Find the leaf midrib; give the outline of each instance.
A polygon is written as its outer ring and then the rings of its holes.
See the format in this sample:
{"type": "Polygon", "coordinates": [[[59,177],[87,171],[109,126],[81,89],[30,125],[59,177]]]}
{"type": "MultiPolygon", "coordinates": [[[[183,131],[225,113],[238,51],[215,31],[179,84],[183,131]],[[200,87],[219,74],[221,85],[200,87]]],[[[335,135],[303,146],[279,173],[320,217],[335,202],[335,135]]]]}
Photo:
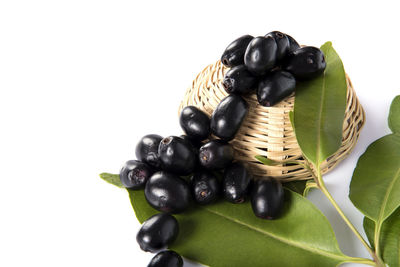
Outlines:
{"type": "MultiPolygon", "coordinates": [[[[384,214],[387,203],[389,199],[389,196],[392,192],[393,187],[395,183],[400,176],[400,168],[398,168],[398,170],[396,172],[395,177],[391,182],[389,185],[384,197],[383,204],[382,202],[381,208],[378,219],[377,223],[382,224],[384,220],[384,214]]],[[[390,215],[389,213],[388,217],[390,215]]]]}
{"type": "Polygon", "coordinates": [[[343,256],[338,255],[325,250],[321,250],[316,248],[310,247],[303,244],[286,239],[273,234],[262,230],[251,225],[231,217],[213,210],[209,209],[206,207],[199,207],[215,215],[219,216],[243,226],[248,228],[254,231],[256,231],[270,237],[288,245],[302,249],[310,252],[313,254],[321,255],[332,259],[340,260],[340,262],[344,262],[347,258],[343,255],[343,256]]]}
{"type": "Polygon", "coordinates": [[[321,140],[322,122],[322,116],[323,104],[325,99],[326,81],[325,76],[326,76],[324,71],[322,78],[323,83],[322,84],[320,103],[319,110],[319,114],[317,123],[319,124],[317,135],[317,148],[316,153],[317,151],[316,158],[316,164],[318,168],[321,162],[320,157],[320,151],[321,145],[320,147],[321,140]]]}

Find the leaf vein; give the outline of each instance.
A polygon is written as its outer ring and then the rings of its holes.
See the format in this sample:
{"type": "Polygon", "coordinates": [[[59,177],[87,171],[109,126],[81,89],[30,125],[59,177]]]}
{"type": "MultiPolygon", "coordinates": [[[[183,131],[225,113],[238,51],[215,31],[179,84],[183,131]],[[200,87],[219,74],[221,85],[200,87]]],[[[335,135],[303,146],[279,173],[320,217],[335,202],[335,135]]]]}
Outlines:
{"type": "Polygon", "coordinates": [[[250,229],[258,232],[268,236],[281,242],[310,252],[313,254],[317,254],[330,258],[339,260],[343,262],[346,260],[346,257],[332,253],[328,251],[308,246],[304,246],[304,244],[283,238],[268,232],[262,230],[246,223],[213,210],[204,207],[200,207],[203,209],[213,214],[234,222],[250,229]]]}
{"type": "MultiPolygon", "coordinates": [[[[384,214],[387,203],[389,199],[389,197],[392,192],[393,187],[397,180],[400,176],[400,168],[397,169],[399,170],[397,170],[394,178],[390,183],[384,197],[383,204],[382,202],[381,208],[378,219],[378,221],[377,223],[381,224],[385,218],[384,219],[384,214]]],[[[389,213],[388,217],[390,215],[389,213]]]]}
{"type": "Polygon", "coordinates": [[[317,141],[316,160],[317,166],[319,166],[321,162],[320,161],[321,138],[322,124],[322,116],[323,104],[325,100],[325,96],[326,84],[325,72],[324,71],[322,81],[323,81],[322,85],[321,94],[321,98],[318,117],[318,124],[317,141]]]}

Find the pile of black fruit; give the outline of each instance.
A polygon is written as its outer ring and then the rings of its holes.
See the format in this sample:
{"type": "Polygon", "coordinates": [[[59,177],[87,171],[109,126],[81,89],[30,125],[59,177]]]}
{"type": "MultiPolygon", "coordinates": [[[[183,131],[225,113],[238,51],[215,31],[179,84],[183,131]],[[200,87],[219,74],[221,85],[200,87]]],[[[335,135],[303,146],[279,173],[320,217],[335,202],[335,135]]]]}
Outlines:
{"type": "Polygon", "coordinates": [[[310,80],[322,74],[325,69],[326,64],[323,52],[318,48],[310,46],[301,47],[291,36],[278,31],[274,31],[269,33],[263,37],[254,37],[249,35],[245,35],[232,42],[225,50],[221,58],[221,62],[227,67],[231,68],[226,74],[223,81],[223,85],[226,91],[230,94],[235,94],[244,95],[256,92],[259,104],[269,107],[274,105],[293,93],[296,86],[296,81],[310,80]]]}
{"type": "MultiPolygon", "coordinates": [[[[180,116],[180,124],[186,135],[163,137],[154,134],[144,136],[136,146],[136,160],[127,161],[121,170],[120,177],[122,184],[129,189],[144,189],[146,199],[150,205],[161,212],[145,221],[137,235],[137,240],[141,248],[146,251],[155,252],[163,249],[175,239],[178,233],[178,221],[170,214],[182,212],[191,207],[193,202],[202,205],[210,204],[216,201],[221,197],[232,203],[242,203],[250,196],[252,207],[256,216],[266,219],[274,219],[279,215],[283,204],[283,189],[279,182],[271,178],[267,178],[252,182],[252,175],[245,163],[234,161],[234,150],[229,141],[233,139],[248,111],[248,105],[240,96],[232,95],[222,100],[213,113],[211,119],[204,112],[193,106],[184,107],[180,116]],[[210,139],[211,134],[219,138],[210,139]]],[[[172,251],[162,251],[154,257],[149,266],[182,266],[182,259],[178,254],[172,251]]]]}
{"type": "Polygon", "coordinates": [[[184,107],[180,115],[180,124],[186,135],[163,137],[153,134],[144,136],[136,146],[136,159],[126,162],[120,173],[121,182],[126,188],[135,190],[144,188],[145,198],[152,207],[161,212],[145,221],[137,235],[137,241],[143,250],[153,252],[161,251],[152,260],[149,266],[158,266],[169,267],[182,266],[182,259],[175,251],[163,250],[177,237],[179,229],[178,222],[171,214],[183,212],[190,207],[193,202],[202,205],[212,204],[221,197],[232,203],[242,203],[250,198],[253,211],[256,216],[263,219],[275,219],[280,215],[283,205],[284,193],[281,183],[274,179],[267,177],[253,181],[251,172],[244,162],[234,161],[234,150],[229,142],[235,137],[248,112],[249,105],[240,95],[250,93],[258,85],[257,93],[260,104],[268,106],[273,105],[292,93],[295,87],[296,79],[310,79],[322,73],[325,68],[324,54],[318,49],[313,47],[300,47],[294,39],[280,32],[272,32],[263,37],[252,37],[247,35],[239,38],[229,45],[222,57],[222,63],[231,68],[224,77],[224,85],[230,95],[221,100],[210,118],[204,112],[193,106],[184,107]]]}

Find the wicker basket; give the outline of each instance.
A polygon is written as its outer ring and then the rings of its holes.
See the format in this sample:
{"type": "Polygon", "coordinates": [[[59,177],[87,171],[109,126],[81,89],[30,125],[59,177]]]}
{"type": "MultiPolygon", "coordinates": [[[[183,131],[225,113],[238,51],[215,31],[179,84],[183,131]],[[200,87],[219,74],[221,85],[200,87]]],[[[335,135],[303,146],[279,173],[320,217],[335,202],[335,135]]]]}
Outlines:
{"type": "MultiPolygon", "coordinates": [[[[273,107],[266,107],[259,105],[256,96],[253,94],[245,98],[249,105],[249,113],[234,140],[230,141],[236,150],[236,159],[247,162],[250,166],[254,175],[259,177],[268,176],[274,177],[283,181],[302,180],[311,178],[309,172],[298,165],[288,164],[283,164],[279,166],[267,166],[260,163],[254,158],[257,155],[264,155],[271,159],[280,161],[299,160],[303,160],[302,154],[295,137],[288,115],[289,111],[293,109],[294,101],[294,95],[287,98],[273,107]]],[[[179,108],[179,112],[186,106],[192,105],[197,107],[210,115],[219,103],[227,94],[222,85],[222,81],[227,68],[222,65],[220,61],[215,62],[217,63],[208,66],[196,77],[191,86],[187,91],[183,100],[179,108]]],[[[364,123],[365,115],[364,111],[357,98],[349,77],[347,77],[348,90],[346,115],[343,127],[343,136],[342,145],[338,152],[329,158],[322,166],[323,173],[327,172],[335,166],[349,154],[357,142],[361,129],[364,123]]]]}

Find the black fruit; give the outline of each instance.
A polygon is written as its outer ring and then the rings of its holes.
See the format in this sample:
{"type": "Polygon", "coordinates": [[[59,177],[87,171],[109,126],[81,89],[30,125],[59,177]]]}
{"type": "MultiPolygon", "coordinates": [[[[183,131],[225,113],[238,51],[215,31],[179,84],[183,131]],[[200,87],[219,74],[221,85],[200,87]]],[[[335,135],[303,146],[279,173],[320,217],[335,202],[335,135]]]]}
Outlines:
{"type": "Polygon", "coordinates": [[[230,94],[247,94],[253,91],[257,78],[252,75],[243,64],[230,69],[226,74],[223,81],[223,85],[225,90],[230,94]]]}
{"type": "Polygon", "coordinates": [[[280,182],[274,179],[270,178],[266,180],[258,180],[253,186],[251,194],[251,202],[253,211],[256,216],[260,218],[267,219],[273,219],[277,218],[280,214],[283,208],[284,198],[284,191],[282,186],[280,182]]]}
{"type": "Polygon", "coordinates": [[[151,134],[143,137],[138,143],[136,147],[136,158],[141,161],[146,163],[156,168],[160,168],[160,163],[158,157],[158,151],[159,143],[164,138],[160,136],[155,134],[151,134]]]}
{"type": "Polygon", "coordinates": [[[210,120],[207,114],[202,111],[196,107],[192,106],[187,106],[181,111],[180,118],[180,125],[184,131],[191,139],[201,141],[207,139],[210,133],[210,120]]]}
{"type": "Polygon", "coordinates": [[[277,61],[280,61],[286,57],[289,52],[289,49],[290,45],[289,40],[286,34],[283,33],[278,31],[274,31],[269,33],[265,36],[271,36],[275,41],[277,45],[277,61]]]}
{"type": "Polygon", "coordinates": [[[159,250],[164,248],[176,239],[179,231],[179,227],[178,222],[172,215],[165,213],[161,213],[154,215],[145,221],[142,225],[139,231],[136,236],[136,239],[141,249],[147,252],[155,252],[159,250]]]}
{"type": "Polygon", "coordinates": [[[246,101],[241,97],[237,95],[229,95],[222,100],[218,105],[214,111],[211,117],[211,132],[216,136],[226,141],[229,141],[233,139],[238,131],[244,119],[248,112],[248,105],[246,101]]]}
{"type": "Polygon", "coordinates": [[[300,48],[293,52],[293,54],[289,57],[285,67],[285,69],[293,74],[296,79],[302,80],[306,80],[314,78],[322,74],[326,67],[326,63],[323,52],[319,49],[315,47],[307,46],[309,47],[304,47],[300,48]]]}
{"type": "Polygon", "coordinates": [[[227,67],[232,67],[244,64],[244,55],[247,47],[250,42],[254,37],[249,35],[245,35],[240,37],[234,41],[228,46],[224,52],[221,57],[221,62],[227,67]]]}
{"type": "Polygon", "coordinates": [[[244,60],[245,64],[249,71],[256,75],[260,76],[266,74],[270,70],[275,67],[277,56],[278,47],[275,41],[270,35],[266,37],[257,37],[252,40],[249,44],[246,50],[244,60]]]}
{"type": "Polygon", "coordinates": [[[213,173],[206,171],[199,171],[193,175],[191,182],[192,192],[194,198],[197,203],[202,204],[208,204],[213,202],[218,199],[220,191],[220,186],[219,182],[217,178],[213,173]]]}
{"type": "Polygon", "coordinates": [[[148,203],[154,208],[158,210],[163,212],[178,213],[183,211],[189,206],[191,198],[190,188],[186,181],[178,176],[173,174],[161,171],[152,175],[148,181],[145,187],[145,197],[148,203]]]}
{"type": "Polygon", "coordinates": [[[249,171],[243,164],[239,162],[235,162],[225,169],[223,181],[222,186],[223,190],[224,198],[230,202],[235,203],[243,203],[245,200],[248,192],[252,177],[252,175],[249,171]]]}
{"type": "Polygon", "coordinates": [[[142,162],[135,160],[130,160],[125,163],[122,168],[120,172],[120,178],[121,182],[126,188],[133,189],[139,189],[144,187],[146,183],[153,173],[154,172],[150,166],[142,162]]]}
{"type": "Polygon", "coordinates": [[[269,107],[274,105],[282,100],[294,92],[296,84],[296,80],[291,73],[284,71],[275,71],[261,80],[258,85],[257,93],[257,97],[258,101],[261,105],[269,107]]]}
{"type": "Polygon", "coordinates": [[[300,48],[300,46],[296,40],[292,37],[290,35],[286,34],[287,37],[289,42],[289,54],[293,53],[295,51],[300,48]]]}
{"type": "Polygon", "coordinates": [[[183,265],[183,260],[181,256],[175,252],[170,250],[166,251],[164,251],[160,252],[154,256],[147,267],[182,267],[183,265]]]}
{"type": "Polygon", "coordinates": [[[188,175],[192,173],[195,168],[197,158],[194,150],[192,145],[186,141],[179,137],[175,136],[170,136],[163,139],[160,143],[158,151],[159,159],[160,160],[162,169],[176,174],[183,175],[188,175]]]}
{"type": "Polygon", "coordinates": [[[199,162],[201,166],[207,169],[211,170],[215,170],[222,169],[229,165],[233,161],[234,155],[234,150],[230,144],[222,140],[212,140],[200,147],[199,152],[199,162]]]}

